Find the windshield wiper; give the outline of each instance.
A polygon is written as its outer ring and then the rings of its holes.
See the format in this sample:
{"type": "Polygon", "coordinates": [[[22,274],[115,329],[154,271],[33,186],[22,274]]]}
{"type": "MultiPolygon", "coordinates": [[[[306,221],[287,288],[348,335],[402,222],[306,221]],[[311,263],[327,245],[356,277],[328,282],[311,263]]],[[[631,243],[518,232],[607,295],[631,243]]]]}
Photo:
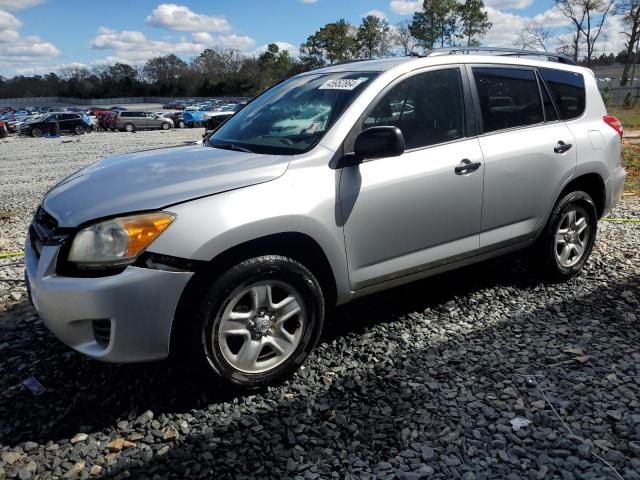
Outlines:
{"type": "Polygon", "coordinates": [[[236,145],[228,143],[224,144],[214,144],[210,142],[208,143],[214,148],[237,151],[248,153],[255,153],[253,151],[243,147],[236,145]]]}

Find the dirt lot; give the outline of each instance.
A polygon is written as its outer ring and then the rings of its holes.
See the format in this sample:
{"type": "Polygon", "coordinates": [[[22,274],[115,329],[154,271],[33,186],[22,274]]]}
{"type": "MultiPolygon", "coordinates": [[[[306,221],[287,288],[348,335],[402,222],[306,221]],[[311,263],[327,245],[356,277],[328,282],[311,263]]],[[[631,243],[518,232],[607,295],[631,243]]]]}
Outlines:
{"type": "MultiPolygon", "coordinates": [[[[302,370],[286,383],[253,395],[236,395],[191,375],[175,364],[108,365],[89,360],[60,344],[41,323],[25,298],[22,257],[0,259],[0,478],[226,478],[535,479],[640,478],[640,200],[630,194],[599,226],[597,246],[583,274],[569,282],[557,285],[541,283],[522,255],[512,255],[361,300],[332,314],[323,339],[302,370]],[[46,389],[36,396],[23,382],[33,377],[46,389]]],[[[62,177],[106,155],[176,144],[199,139],[202,129],[131,134],[105,133],[58,139],[10,139],[0,144],[0,240],[0,252],[20,251],[31,213],[46,189],[62,177]]]]}

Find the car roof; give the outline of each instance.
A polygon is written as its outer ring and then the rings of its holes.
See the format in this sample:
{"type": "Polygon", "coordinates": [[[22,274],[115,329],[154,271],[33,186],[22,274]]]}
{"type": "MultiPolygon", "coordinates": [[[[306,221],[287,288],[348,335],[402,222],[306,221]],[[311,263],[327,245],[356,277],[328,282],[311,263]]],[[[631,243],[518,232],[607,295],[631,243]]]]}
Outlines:
{"type": "Polygon", "coordinates": [[[325,73],[370,72],[382,72],[394,69],[408,71],[424,67],[454,64],[496,64],[525,66],[557,69],[583,73],[592,71],[586,68],[558,61],[542,60],[527,56],[520,57],[507,55],[485,54],[467,54],[453,53],[451,54],[441,54],[429,56],[409,56],[375,60],[359,60],[340,63],[303,73],[302,75],[325,73]]]}

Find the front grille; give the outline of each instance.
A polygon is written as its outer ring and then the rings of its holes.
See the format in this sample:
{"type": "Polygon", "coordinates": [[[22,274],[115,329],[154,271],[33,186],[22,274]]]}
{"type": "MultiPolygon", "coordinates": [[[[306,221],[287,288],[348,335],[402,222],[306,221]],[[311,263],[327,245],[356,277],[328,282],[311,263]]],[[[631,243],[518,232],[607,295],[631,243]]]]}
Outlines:
{"type": "Polygon", "coordinates": [[[111,331],[111,324],[110,320],[93,320],[92,322],[94,335],[96,342],[100,347],[104,348],[108,347],[110,341],[111,331]]]}

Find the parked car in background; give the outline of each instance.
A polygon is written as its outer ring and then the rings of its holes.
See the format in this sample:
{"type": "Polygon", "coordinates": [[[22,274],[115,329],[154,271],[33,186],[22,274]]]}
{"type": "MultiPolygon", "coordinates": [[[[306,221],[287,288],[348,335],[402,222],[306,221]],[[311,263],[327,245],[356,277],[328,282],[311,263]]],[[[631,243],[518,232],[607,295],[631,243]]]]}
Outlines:
{"type": "Polygon", "coordinates": [[[205,129],[203,136],[205,138],[216,130],[226,121],[233,116],[235,112],[209,112],[209,118],[203,121],[203,125],[205,129]]]}
{"type": "Polygon", "coordinates": [[[85,133],[90,126],[83,117],[83,116],[77,113],[67,112],[60,112],[58,113],[46,114],[40,115],[20,125],[20,133],[23,135],[29,135],[35,137],[40,137],[54,132],[54,123],[58,123],[59,132],[70,132],[80,135],[85,133]]]}
{"type": "Polygon", "coordinates": [[[173,127],[173,121],[169,118],[159,116],[152,112],[136,111],[118,111],[112,121],[112,128],[122,131],[133,132],[137,130],[154,129],[161,129],[166,130],[173,127]]]}
{"type": "Polygon", "coordinates": [[[181,118],[182,118],[186,128],[195,128],[200,127],[204,125],[204,121],[206,121],[213,112],[193,111],[184,111],[181,118]]]}
{"type": "Polygon", "coordinates": [[[115,106],[108,108],[113,111],[126,111],[127,109],[126,107],[122,106],[115,106]]]}
{"type": "Polygon", "coordinates": [[[174,101],[163,105],[162,107],[163,109],[172,110],[182,110],[186,107],[183,101],[174,101]]]}
{"type": "Polygon", "coordinates": [[[185,112],[179,111],[177,112],[170,112],[165,116],[170,119],[174,122],[174,126],[177,128],[184,128],[186,127],[186,123],[183,117],[184,113],[185,112]]]}
{"type": "Polygon", "coordinates": [[[112,111],[108,111],[103,113],[102,113],[97,116],[97,125],[99,130],[111,130],[111,122],[116,113],[112,111]]]}
{"type": "Polygon", "coordinates": [[[101,114],[108,113],[112,112],[112,110],[104,108],[98,107],[93,107],[88,110],[88,114],[91,116],[98,116],[101,114]]]}

